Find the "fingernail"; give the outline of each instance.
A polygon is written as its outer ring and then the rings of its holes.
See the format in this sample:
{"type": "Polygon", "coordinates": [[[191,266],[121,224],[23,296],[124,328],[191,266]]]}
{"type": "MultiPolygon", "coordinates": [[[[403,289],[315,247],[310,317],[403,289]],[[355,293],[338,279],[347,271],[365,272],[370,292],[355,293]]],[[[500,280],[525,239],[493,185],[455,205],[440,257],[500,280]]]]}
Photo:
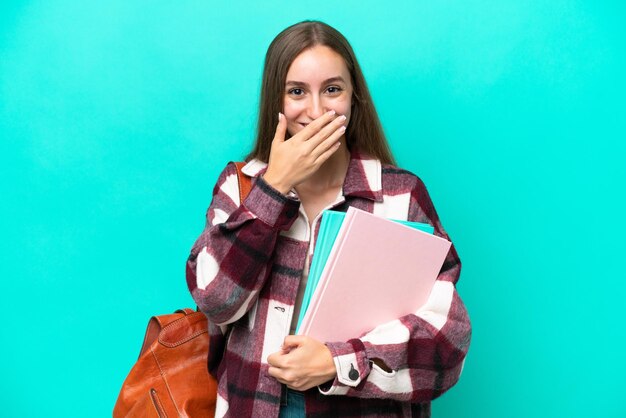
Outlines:
{"type": "Polygon", "coordinates": [[[281,112],[279,112],[278,115],[278,120],[281,121],[282,116],[283,116],[281,112]]]}
{"type": "Polygon", "coordinates": [[[344,132],[346,130],[346,126],[342,126],[337,130],[340,132],[344,132]]]}
{"type": "Polygon", "coordinates": [[[342,121],[345,121],[346,120],[346,116],[344,115],[342,115],[338,118],[342,121]]]}
{"type": "Polygon", "coordinates": [[[328,115],[334,115],[336,112],[333,110],[332,110],[328,112],[328,115]]]}

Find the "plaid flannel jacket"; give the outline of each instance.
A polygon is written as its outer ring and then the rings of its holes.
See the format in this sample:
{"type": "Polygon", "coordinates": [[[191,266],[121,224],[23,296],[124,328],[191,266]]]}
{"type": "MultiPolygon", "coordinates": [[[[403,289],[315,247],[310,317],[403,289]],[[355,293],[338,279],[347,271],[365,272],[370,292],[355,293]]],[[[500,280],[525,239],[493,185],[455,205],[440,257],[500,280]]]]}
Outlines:
{"type": "MultiPolygon", "coordinates": [[[[267,164],[253,159],[242,171],[253,178],[253,187],[244,202],[240,202],[236,169],[231,162],[219,176],[207,214],[206,228],[194,244],[187,262],[187,284],[196,303],[209,319],[211,342],[209,368],[219,381],[216,417],[278,417],[282,385],[268,374],[267,356],[279,350],[284,338],[289,332],[296,296],[306,257],[311,257],[315,237],[319,229],[319,216],[312,231],[296,195],[281,195],[261,178],[267,164]]],[[[453,245],[426,304],[416,312],[379,326],[369,332],[348,341],[328,342],[337,370],[336,380],[305,392],[307,416],[350,417],[370,416],[385,417],[430,417],[430,400],[439,396],[456,383],[460,375],[469,344],[471,329],[467,312],[455,288],[462,266],[453,245]],[[382,369],[372,359],[381,359],[391,370],[382,369]]],[[[333,206],[334,210],[345,211],[351,206],[390,218],[429,223],[435,227],[435,234],[448,239],[422,181],[412,173],[357,154],[353,152],[343,187],[343,196],[333,206]]]]}

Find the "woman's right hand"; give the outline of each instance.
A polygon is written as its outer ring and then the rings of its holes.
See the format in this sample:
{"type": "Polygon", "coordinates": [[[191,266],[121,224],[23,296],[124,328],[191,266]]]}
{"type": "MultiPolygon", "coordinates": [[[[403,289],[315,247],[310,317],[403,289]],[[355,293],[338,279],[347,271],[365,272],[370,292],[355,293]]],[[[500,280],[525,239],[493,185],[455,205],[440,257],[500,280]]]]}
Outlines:
{"type": "Polygon", "coordinates": [[[346,127],[342,124],[346,121],[345,116],[336,116],[334,111],[329,111],[313,121],[288,140],[284,140],[287,129],[287,122],[284,114],[279,114],[279,121],[272,143],[267,170],[263,177],[265,181],[280,192],[285,194],[312,175],[340,146],[339,139],[344,135],[346,127]]]}

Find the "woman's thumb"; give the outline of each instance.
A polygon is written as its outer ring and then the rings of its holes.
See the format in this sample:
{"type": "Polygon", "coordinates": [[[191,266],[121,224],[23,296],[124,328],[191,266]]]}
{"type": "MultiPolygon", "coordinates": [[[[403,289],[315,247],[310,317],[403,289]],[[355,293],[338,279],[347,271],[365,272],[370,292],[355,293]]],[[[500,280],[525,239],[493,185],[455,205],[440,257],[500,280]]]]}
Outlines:
{"type": "Polygon", "coordinates": [[[284,340],[283,345],[284,348],[288,348],[289,349],[297,347],[301,345],[302,345],[304,339],[303,336],[297,335],[287,335],[284,340]]]}
{"type": "Polygon", "coordinates": [[[275,140],[279,142],[283,142],[285,139],[287,124],[285,116],[281,113],[279,113],[278,116],[278,123],[274,139],[275,140]]]}

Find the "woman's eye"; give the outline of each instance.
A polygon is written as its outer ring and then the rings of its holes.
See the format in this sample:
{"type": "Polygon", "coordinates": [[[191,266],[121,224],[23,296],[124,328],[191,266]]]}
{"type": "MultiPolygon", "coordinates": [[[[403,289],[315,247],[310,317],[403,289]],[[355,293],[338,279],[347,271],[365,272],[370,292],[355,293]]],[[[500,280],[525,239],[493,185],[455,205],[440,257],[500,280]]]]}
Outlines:
{"type": "Polygon", "coordinates": [[[342,89],[340,87],[336,86],[331,86],[329,87],[328,87],[327,91],[332,94],[338,93],[342,91],[342,89]]]}
{"type": "Polygon", "coordinates": [[[298,96],[303,94],[303,90],[300,88],[293,88],[288,91],[289,94],[298,96]]]}

